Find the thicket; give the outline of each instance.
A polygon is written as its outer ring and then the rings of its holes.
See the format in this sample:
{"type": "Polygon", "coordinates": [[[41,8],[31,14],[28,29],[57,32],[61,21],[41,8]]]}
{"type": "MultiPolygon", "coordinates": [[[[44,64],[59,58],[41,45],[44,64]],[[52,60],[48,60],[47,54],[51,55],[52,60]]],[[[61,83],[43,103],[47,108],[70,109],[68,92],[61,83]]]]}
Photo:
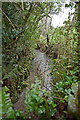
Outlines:
{"type": "MultiPolygon", "coordinates": [[[[46,119],[50,120],[53,119],[60,119],[58,120],[65,119],[72,119],[74,118],[79,119],[78,114],[78,97],[77,93],[78,89],[79,68],[78,63],[78,48],[77,50],[79,34],[78,25],[79,25],[78,20],[78,14],[79,14],[77,10],[78,8],[72,4],[75,8],[75,12],[73,14],[69,12],[68,20],[64,22],[64,26],[55,28],[50,27],[48,32],[49,40],[49,44],[47,44],[47,41],[45,36],[40,37],[40,35],[44,32],[41,28],[43,24],[38,23],[45,17],[50,17],[50,14],[57,14],[61,9],[61,2],[46,2],[42,3],[38,2],[29,2],[23,3],[23,7],[21,3],[12,3],[6,2],[8,3],[2,3],[2,10],[1,8],[2,14],[2,60],[2,78],[3,76],[2,87],[3,87],[2,92],[3,107],[2,111],[3,119],[8,118],[14,118],[18,119],[19,116],[21,118],[19,119],[28,119],[26,118],[35,119],[37,118],[45,120],[46,119]],[[52,61],[50,65],[51,66],[49,75],[50,74],[52,78],[51,84],[52,88],[51,92],[45,91],[44,92],[41,88],[41,84],[40,80],[36,79],[35,84],[31,84],[31,90],[25,82],[27,79],[30,73],[30,69],[32,69],[31,62],[34,57],[34,50],[37,46],[37,42],[38,41],[40,46],[40,50],[44,51],[46,55],[48,55],[52,61]],[[19,95],[24,87],[26,87],[26,98],[25,102],[27,114],[23,117],[20,111],[14,111],[12,107],[12,103],[14,103],[18,100],[19,96],[19,95]],[[44,96],[40,96],[40,91],[42,91],[45,93],[44,96]],[[72,22],[71,20],[71,16],[73,16],[72,22]]],[[[68,7],[72,5],[70,4],[65,6],[68,7]]],[[[45,22],[44,26],[47,23],[45,22]]],[[[46,32],[46,27],[45,30],[46,32]]]]}

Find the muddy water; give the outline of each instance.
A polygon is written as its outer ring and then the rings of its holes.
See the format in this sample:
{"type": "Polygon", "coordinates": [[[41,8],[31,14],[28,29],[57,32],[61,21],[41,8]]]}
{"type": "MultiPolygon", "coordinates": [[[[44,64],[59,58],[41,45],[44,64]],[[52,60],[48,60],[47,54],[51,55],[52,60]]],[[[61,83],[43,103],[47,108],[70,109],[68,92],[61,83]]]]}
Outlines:
{"type": "Polygon", "coordinates": [[[42,75],[43,81],[42,85],[43,83],[42,87],[43,85],[42,89],[45,90],[49,90],[50,91],[51,90],[51,86],[49,82],[47,81],[49,80],[46,80],[48,79],[51,80],[51,75],[50,77],[49,71],[50,65],[49,67],[50,60],[46,55],[46,54],[38,50],[35,50],[35,57],[33,61],[32,60],[32,64],[34,68],[34,72],[42,71],[45,75],[47,77],[47,79],[46,78],[42,75]]]}

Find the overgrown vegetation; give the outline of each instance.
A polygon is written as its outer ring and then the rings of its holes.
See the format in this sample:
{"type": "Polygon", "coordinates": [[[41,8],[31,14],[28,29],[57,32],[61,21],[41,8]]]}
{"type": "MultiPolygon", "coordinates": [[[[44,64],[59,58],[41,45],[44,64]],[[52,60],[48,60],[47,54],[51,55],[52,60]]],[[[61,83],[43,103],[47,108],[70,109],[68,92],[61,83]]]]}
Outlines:
{"type": "Polygon", "coordinates": [[[78,58],[79,52],[77,48],[79,41],[79,31],[78,26],[80,25],[78,19],[79,21],[78,16],[80,11],[78,9],[78,5],[73,5],[75,4],[71,3],[68,5],[66,3],[65,7],[71,7],[75,8],[75,12],[73,13],[69,13],[67,21],[64,21],[64,26],[60,27],[54,28],[50,25],[51,21],[47,24],[47,19],[51,17],[51,14],[57,14],[61,11],[62,1],[56,1],[58,2],[53,1],[55,2],[24,2],[23,4],[19,2],[14,3],[6,2],[2,3],[2,9],[0,9],[2,12],[2,51],[2,75],[3,81],[1,82],[2,84],[2,102],[3,100],[2,109],[2,115],[3,119],[10,118],[20,119],[27,120],[25,119],[36,120],[36,119],[43,120],[65,120],[67,119],[72,120],[76,118],[76,120],[80,119],[79,118],[78,108],[79,98],[78,90],[79,70],[79,60],[78,58]],[[32,62],[35,56],[35,49],[38,49],[43,52],[49,57],[50,61],[51,61],[50,66],[49,74],[50,74],[52,79],[50,80],[49,81],[51,85],[51,91],[47,91],[42,89],[42,77],[38,78],[39,74],[41,75],[42,73],[47,80],[47,76],[45,76],[43,72],[38,70],[35,81],[34,82],[29,84],[29,81],[27,81],[28,77],[33,69],[32,62]],[[19,100],[20,94],[25,87],[26,89],[26,96],[25,100],[26,110],[26,114],[24,115],[23,116],[22,111],[17,110],[15,111],[12,104],[14,104],[19,100]],[[42,91],[43,95],[41,96],[40,94],[42,91]],[[71,21],[71,19],[73,15],[73,19],[71,21]]]}

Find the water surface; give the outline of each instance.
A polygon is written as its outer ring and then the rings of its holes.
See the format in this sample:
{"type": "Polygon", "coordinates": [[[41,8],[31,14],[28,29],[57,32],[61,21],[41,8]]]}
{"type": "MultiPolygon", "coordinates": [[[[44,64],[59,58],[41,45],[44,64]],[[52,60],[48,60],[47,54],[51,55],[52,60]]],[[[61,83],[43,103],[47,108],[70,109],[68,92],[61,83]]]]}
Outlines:
{"type": "Polygon", "coordinates": [[[49,71],[50,65],[49,67],[50,60],[45,53],[44,53],[39,50],[35,50],[35,57],[33,61],[32,60],[32,64],[34,68],[34,72],[37,72],[39,70],[43,72],[47,78],[47,79],[45,78],[42,74],[43,82],[43,88],[41,89],[45,90],[49,90],[50,91],[51,90],[51,86],[49,82],[48,83],[48,79],[47,81],[48,78],[51,82],[51,77],[49,73],[49,71]]]}

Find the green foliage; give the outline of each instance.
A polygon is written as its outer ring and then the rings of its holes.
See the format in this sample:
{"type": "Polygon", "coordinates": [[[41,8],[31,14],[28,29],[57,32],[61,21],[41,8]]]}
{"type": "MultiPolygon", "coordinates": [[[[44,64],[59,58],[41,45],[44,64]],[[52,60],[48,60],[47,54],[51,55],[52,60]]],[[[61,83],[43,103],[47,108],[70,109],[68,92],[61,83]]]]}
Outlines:
{"type": "Polygon", "coordinates": [[[15,112],[16,120],[19,120],[17,119],[21,120],[25,120],[27,118],[23,115],[22,114],[23,112],[19,110],[15,110],[15,112]]]}
{"type": "Polygon", "coordinates": [[[49,93],[47,91],[43,91],[41,88],[41,82],[40,81],[36,79],[35,84],[31,84],[31,88],[29,88],[31,89],[27,88],[26,93],[26,100],[25,101],[27,113],[28,113],[27,116],[30,116],[31,113],[36,116],[47,119],[51,119],[51,116],[54,116],[55,112],[56,108],[55,110],[56,104],[52,101],[54,100],[50,99],[49,93]],[[42,96],[40,95],[41,91],[44,92],[44,96],[42,96]]]}
{"type": "Polygon", "coordinates": [[[2,89],[2,114],[3,118],[8,118],[6,119],[11,118],[15,118],[14,111],[12,107],[12,105],[10,97],[9,98],[10,94],[5,92],[9,91],[8,90],[8,88],[6,87],[2,89]]]}
{"type": "MultiPolygon", "coordinates": [[[[53,46],[51,51],[49,51],[49,52],[51,59],[51,63],[50,74],[52,77],[53,81],[56,86],[58,90],[55,90],[57,89],[53,87],[53,92],[55,97],[58,96],[59,98],[63,98],[69,103],[70,101],[71,106],[73,109],[75,105],[75,109],[76,107],[76,103],[74,102],[75,103],[71,102],[73,103],[71,104],[70,100],[74,99],[75,102],[75,96],[71,94],[73,90],[71,86],[77,82],[78,82],[79,67],[78,66],[78,56],[76,50],[77,50],[78,38],[77,40],[78,36],[78,33],[76,27],[75,27],[77,24],[76,17],[75,20],[74,19],[73,23],[71,23],[70,18],[71,17],[69,13],[68,21],[66,21],[64,22],[65,26],[63,27],[55,28],[53,32],[51,33],[52,35],[51,39],[51,43],[53,46]],[[57,58],[54,57],[56,56],[54,56],[57,52],[57,58]],[[71,99],[70,94],[72,97],[71,99]],[[59,44],[56,44],[57,43],[59,44]]],[[[63,103],[65,102],[61,100],[60,99],[59,104],[63,103]]],[[[76,96],[77,98],[77,94],[76,92],[76,96]]],[[[57,102],[56,103],[57,105],[57,102]]]]}
{"type": "MultiPolygon", "coordinates": [[[[54,85],[52,88],[51,92],[43,91],[41,88],[41,82],[38,80],[35,81],[35,84],[31,84],[31,88],[27,87],[25,104],[26,104],[27,115],[28,117],[34,114],[37,118],[37,116],[41,118],[42,119],[46,119],[50,120],[54,115],[55,119],[59,117],[60,116],[59,120],[64,119],[64,111],[67,113],[67,109],[63,110],[67,103],[71,105],[71,107],[75,106],[74,101],[70,103],[70,101],[71,101],[77,97],[77,93],[74,92],[75,87],[78,80],[79,67],[77,65],[79,64],[77,59],[78,57],[77,50],[78,42],[78,38],[79,32],[77,27],[75,26],[78,26],[77,17],[77,16],[79,12],[76,10],[75,13],[71,14],[69,12],[68,20],[64,22],[64,26],[55,28],[54,29],[50,27],[49,28],[48,35],[49,33],[50,42],[49,46],[47,46],[46,37],[44,36],[39,36],[43,33],[47,34],[46,31],[46,24],[42,26],[42,21],[45,17],[48,18],[50,14],[58,14],[61,9],[61,4],[62,4],[61,0],[56,2],[29,2],[23,3],[24,11],[22,8],[22,3],[9,3],[11,2],[2,3],[2,13],[3,13],[2,17],[3,21],[2,26],[2,46],[3,51],[2,55],[3,63],[3,67],[2,71],[3,77],[3,84],[6,83],[6,85],[9,89],[10,95],[14,97],[15,102],[14,103],[16,102],[16,96],[21,92],[23,88],[27,86],[25,81],[26,81],[29,74],[29,70],[31,67],[31,62],[34,57],[34,53],[33,55],[34,50],[37,46],[37,42],[40,41],[40,44],[42,48],[41,50],[46,51],[47,47],[48,49],[47,55],[51,58],[50,70],[50,74],[52,78],[52,83],[53,81],[54,85]],[[20,56],[20,60],[15,59],[16,54],[20,56]],[[71,22],[71,16],[74,16],[74,18],[71,22]],[[40,94],[42,91],[44,94],[42,97],[40,94]],[[73,96],[71,93],[72,91],[74,94],[73,96]],[[51,45],[53,47],[50,49],[51,45]],[[76,17],[73,15],[76,14],[76,17]],[[60,112],[61,109],[61,114],[60,112]]],[[[10,98],[9,99],[9,94],[6,94],[7,90],[4,87],[2,91],[2,96],[3,104],[2,106],[3,110],[2,115],[3,113],[3,117],[12,118],[10,117],[15,118],[10,98]]],[[[22,117],[22,119],[26,119],[22,115],[21,111],[16,111],[15,113],[17,117],[22,117]]],[[[72,7],[72,6],[76,9],[73,4],[71,2],[69,5],[65,3],[65,8],[72,7]]],[[[1,109],[1,104],[0,107],[1,109]]]]}
{"type": "Polygon", "coordinates": [[[27,65],[22,66],[20,65],[16,65],[12,71],[5,75],[4,74],[3,81],[3,86],[7,86],[9,89],[10,95],[12,98],[12,102],[14,103],[18,100],[19,96],[19,93],[21,93],[23,88],[26,87],[25,80],[26,82],[29,72],[28,74],[28,70],[27,67],[28,69],[27,65]]]}

